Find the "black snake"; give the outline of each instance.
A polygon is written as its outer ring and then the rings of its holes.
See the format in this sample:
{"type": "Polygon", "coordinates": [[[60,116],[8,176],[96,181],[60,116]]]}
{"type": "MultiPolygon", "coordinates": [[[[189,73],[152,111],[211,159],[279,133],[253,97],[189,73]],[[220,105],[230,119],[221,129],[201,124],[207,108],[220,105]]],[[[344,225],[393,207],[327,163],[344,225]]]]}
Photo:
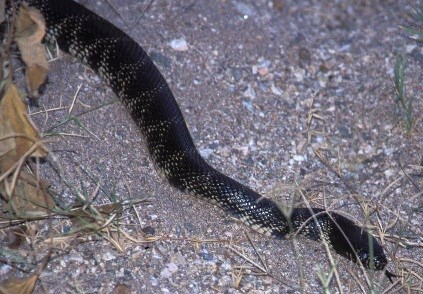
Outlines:
{"type": "MultiPolygon", "coordinates": [[[[126,106],[146,139],[149,152],[159,171],[163,173],[171,185],[184,192],[193,193],[218,205],[257,231],[265,235],[283,238],[287,235],[296,231],[314,240],[323,240],[337,253],[368,268],[379,270],[385,269],[387,260],[382,247],[372,235],[344,216],[318,208],[294,208],[289,216],[285,215],[275,203],[213,168],[202,158],[196,148],[185,122],[181,111],[168,85],[162,75],[142,48],[126,34],[110,23],[81,5],[71,0],[26,0],[28,4],[40,10],[46,19],[47,28],[46,41],[59,44],[60,49],[71,54],[98,72],[101,77],[113,90],[126,106]]],[[[390,280],[394,275],[386,271],[386,274],[390,280]]]]}

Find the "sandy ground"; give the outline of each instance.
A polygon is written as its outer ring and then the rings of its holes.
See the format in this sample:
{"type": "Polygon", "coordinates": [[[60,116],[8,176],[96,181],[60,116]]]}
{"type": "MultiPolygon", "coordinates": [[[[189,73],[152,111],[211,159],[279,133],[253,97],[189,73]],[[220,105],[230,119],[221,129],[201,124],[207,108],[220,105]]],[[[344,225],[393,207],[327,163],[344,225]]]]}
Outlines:
{"type": "MultiPolygon", "coordinates": [[[[423,62],[422,46],[407,37],[399,27],[409,9],[405,1],[204,1],[154,1],[134,27],[130,26],[146,6],[148,1],[112,0],[118,8],[118,13],[105,1],[81,1],[87,6],[120,27],[144,47],[159,67],[169,83],[180,105],[198,148],[213,166],[266,195],[288,204],[299,186],[308,192],[306,196],[311,205],[328,207],[344,213],[359,222],[364,222],[364,214],[356,199],[379,209],[378,217],[383,228],[398,218],[396,225],[386,234],[400,236],[421,244],[423,235],[422,122],[423,102],[421,77],[423,62]],[[417,123],[413,136],[407,136],[398,119],[394,99],[393,71],[397,53],[408,51],[406,78],[407,91],[415,96],[414,107],[417,123]],[[343,176],[342,180],[314,154],[318,149],[343,176]],[[181,52],[171,46],[171,40],[184,39],[188,45],[181,52]]],[[[161,240],[150,243],[126,243],[122,254],[103,238],[94,236],[88,241],[82,238],[56,245],[55,256],[44,270],[36,292],[87,293],[120,291],[169,293],[263,293],[318,293],[324,291],[318,273],[326,275],[332,270],[323,245],[306,239],[276,240],[254,233],[212,205],[173,190],[157,175],[145,149],[143,139],[123,106],[118,102],[80,116],[81,125],[70,123],[54,131],[77,135],[52,136],[48,145],[66,180],[77,190],[92,194],[98,182],[101,188],[95,203],[106,203],[111,195],[124,199],[150,198],[149,204],[136,206],[139,220],[132,209],[124,214],[125,229],[140,240],[147,236],[164,236],[161,240]],[[261,261],[246,236],[246,231],[267,265],[268,274],[250,274],[259,270],[229,249],[234,246],[257,264],[261,261]]],[[[101,105],[116,98],[93,72],[67,55],[51,63],[49,82],[40,101],[40,108],[31,108],[32,112],[66,105],[65,111],[54,111],[32,116],[44,133],[67,115],[77,89],[81,86],[71,114],[76,115],[101,105]]],[[[353,263],[334,255],[340,287],[334,277],[328,288],[349,293],[374,290],[379,293],[392,287],[381,272],[363,271],[353,263]]],[[[399,245],[393,237],[384,241],[390,259],[389,270],[405,276],[412,271],[423,278],[421,247],[399,245]]],[[[61,198],[71,202],[74,195],[52,176],[51,181],[61,198]]],[[[0,263],[0,276],[25,276],[9,266],[0,263]]],[[[418,281],[415,277],[410,280],[399,279],[394,288],[410,289],[418,281]]],[[[58,234],[67,229],[57,226],[58,234]]],[[[371,220],[376,223],[377,217],[373,213],[371,220]]],[[[40,232],[47,226],[38,224],[40,232]]]]}

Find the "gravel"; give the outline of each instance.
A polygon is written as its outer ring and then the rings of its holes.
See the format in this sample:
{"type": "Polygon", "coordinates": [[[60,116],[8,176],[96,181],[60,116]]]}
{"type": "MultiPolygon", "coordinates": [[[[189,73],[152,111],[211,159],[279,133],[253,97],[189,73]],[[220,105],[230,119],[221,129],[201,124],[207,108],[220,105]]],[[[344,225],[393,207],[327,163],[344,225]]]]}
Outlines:
{"type": "MultiPolygon", "coordinates": [[[[422,143],[421,128],[423,105],[421,76],[423,51],[420,43],[416,46],[399,28],[409,7],[406,1],[207,1],[154,1],[135,26],[128,28],[124,23],[133,23],[148,1],[121,0],[118,14],[104,1],[84,1],[88,6],[126,31],[150,53],[169,83],[179,103],[199,150],[213,166],[263,194],[286,204],[292,203],[296,188],[305,188],[310,205],[335,209],[358,221],[365,220],[356,198],[378,206],[380,221],[384,227],[400,217],[390,234],[422,237],[422,176],[422,143]],[[406,42],[408,51],[406,77],[407,89],[415,95],[414,107],[417,123],[415,134],[407,136],[398,121],[394,103],[393,70],[397,52],[404,50],[406,42]],[[344,176],[343,182],[316,157],[316,148],[344,176]],[[347,184],[356,189],[353,194],[347,184]]],[[[125,242],[121,253],[102,237],[64,242],[42,273],[36,292],[111,292],[123,289],[129,293],[221,293],[293,293],[297,292],[318,293],[324,291],[317,273],[329,274],[331,268],[323,246],[307,239],[277,240],[256,234],[214,206],[170,188],[156,173],[137,128],[122,105],[114,103],[80,117],[85,129],[75,124],[66,125],[59,131],[79,135],[54,137],[48,145],[68,182],[79,190],[93,193],[98,183],[102,188],[95,200],[100,203],[107,202],[110,195],[124,199],[150,198],[150,203],[136,206],[137,215],[132,210],[124,213],[125,229],[143,243],[125,242]],[[261,265],[257,252],[267,263],[269,275],[257,274],[258,269],[231,249],[241,252],[256,264],[261,265]],[[246,233],[250,234],[257,253],[248,240],[246,233]],[[148,243],[152,234],[159,239],[148,243]]],[[[68,56],[64,57],[52,62],[48,85],[40,101],[41,107],[50,108],[70,105],[77,87],[83,83],[73,111],[76,115],[116,98],[92,71],[68,56]]],[[[399,259],[423,260],[422,250],[412,246],[405,248],[386,241],[391,262],[388,269],[400,274],[405,267],[423,276],[422,268],[399,259]]],[[[363,272],[354,264],[335,255],[340,282],[345,293],[360,293],[359,282],[367,289],[363,272]]],[[[66,111],[33,116],[42,132],[63,119],[66,111]]],[[[377,293],[391,286],[381,273],[368,271],[377,293]]],[[[71,198],[72,193],[52,176],[49,180],[61,196],[71,198]]],[[[1,277],[25,275],[6,265],[0,265],[1,277]]],[[[328,287],[334,292],[339,291],[334,279],[328,287]]]]}

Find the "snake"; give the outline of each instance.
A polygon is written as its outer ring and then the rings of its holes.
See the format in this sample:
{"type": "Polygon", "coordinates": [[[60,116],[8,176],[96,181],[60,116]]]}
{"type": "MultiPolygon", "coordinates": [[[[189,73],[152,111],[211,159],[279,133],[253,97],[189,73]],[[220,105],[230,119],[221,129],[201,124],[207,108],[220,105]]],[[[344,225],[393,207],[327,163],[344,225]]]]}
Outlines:
{"type": "MultiPolygon", "coordinates": [[[[371,233],[343,215],[322,208],[296,207],[287,213],[275,202],[212,167],[199,153],[190,133],[181,110],[166,80],[142,47],[123,31],[82,5],[72,0],[25,0],[27,4],[41,11],[45,19],[47,29],[45,37],[46,42],[58,45],[61,50],[68,53],[97,72],[102,79],[115,93],[126,107],[145,139],[148,151],[159,173],[163,174],[170,185],[185,193],[193,194],[215,204],[259,233],[284,239],[293,234],[300,234],[312,240],[326,242],[330,249],[342,256],[369,269],[383,270],[391,282],[394,275],[386,269],[388,262],[382,246],[371,233]]],[[[15,6],[24,1],[14,0],[15,6]]],[[[12,4],[8,3],[9,10],[12,4]]]]}

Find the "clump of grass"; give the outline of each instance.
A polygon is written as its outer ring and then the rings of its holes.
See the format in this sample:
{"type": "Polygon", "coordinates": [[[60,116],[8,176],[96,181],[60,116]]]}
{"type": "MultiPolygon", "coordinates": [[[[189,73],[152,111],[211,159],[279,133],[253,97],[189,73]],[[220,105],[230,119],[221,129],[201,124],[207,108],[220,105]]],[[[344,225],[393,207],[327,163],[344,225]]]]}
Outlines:
{"type": "MultiPolygon", "coordinates": [[[[396,96],[395,100],[400,118],[405,128],[407,135],[411,135],[416,124],[416,119],[414,115],[413,106],[414,96],[408,96],[405,91],[405,78],[404,74],[406,66],[406,53],[398,55],[395,65],[394,72],[394,80],[396,92],[396,96]]],[[[423,43],[423,1],[418,0],[416,5],[411,5],[412,10],[407,21],[408,24],[400,27],[409,34],[410,38],[423,43]]]]}
{"type": "Polygon", "coordinates": [[[413,12],[411,16],[412,20],[411,20],[409,25],[404,26],[400,26],[410,35],[411,38],[416,40],[420,42],[423,42],[423,2],[419,0],[417,6],[416,6],[411,5],[413,12]]]}
{"type": "Polygon", "coordinates": [[[406,55],[402,54],[398,56],[395,64],[394,73],[394,81],[396,92],[396,96],[395,100],[400,118],[404,125],[407,135],[411,135],[416,124],[416,120],[414,115],[413,102],[415,98],[414,96],[408,96],[405,91],[405,78],[404,74],[406,66],[406,55]]]}

